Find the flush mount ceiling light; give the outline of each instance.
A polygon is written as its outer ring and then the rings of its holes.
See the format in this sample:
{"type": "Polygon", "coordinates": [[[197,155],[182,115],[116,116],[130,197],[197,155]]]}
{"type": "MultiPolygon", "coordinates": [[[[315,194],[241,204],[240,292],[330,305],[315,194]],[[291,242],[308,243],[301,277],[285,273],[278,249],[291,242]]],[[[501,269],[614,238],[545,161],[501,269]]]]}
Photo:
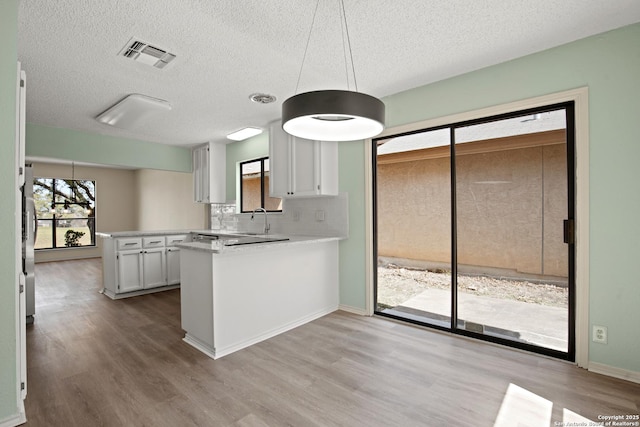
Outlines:
{"type": "Polygon", "coordinates": [[[241,141],[262,133],[263,131],[262,129],[251,127],[247,127],[227,135],[227,138],[234,141],[241,141]]]}
{"type": "MultiPolygon", "coordinates": [[[[340,0],[341,27],[346,38],[343,47],[345,58],[349,57],[353,76],[355,91],[347,90],[324,90],[307,92],[295,95],[282,102],[282,129],[291,135],[307,139],[334,141],[347,141],[371,138],[381,133],[384,128],[385,106],[382,101],[372,96],[358,92],[352,53],[344,5],[344,1],[340,0]]],[[[312,22],[296,87],[297,92],[319,4],[318,0],[312,22]]],[[[349,89],[349,77],[347,73],[347,89],[349,89]]]]}
{"type": "Polygon", "coordinates": [[[131,94],[126,97],[103,112],[96,117],[99,122],[120,128],[129,129],[133,128],[135,124],[145,117],[163,111],[169,111],[173,108],[170,103],[164,100],[140,94],[131,94]]]}

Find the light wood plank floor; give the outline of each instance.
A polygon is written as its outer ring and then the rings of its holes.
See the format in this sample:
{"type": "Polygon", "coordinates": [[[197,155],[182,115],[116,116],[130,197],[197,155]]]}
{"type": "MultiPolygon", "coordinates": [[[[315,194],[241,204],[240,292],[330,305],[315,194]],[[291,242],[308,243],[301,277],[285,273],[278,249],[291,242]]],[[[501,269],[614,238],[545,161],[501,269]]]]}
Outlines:
{"type": "Polygon", "coordinates": [[[101,286],[100,259],[37,264],[37,310],[35,324],[28,329],[28,394],[25,407],[29,426],[443,426],[495,426],[539,425],[547,425],[567,420],[564,408],[596,422],[598,415],[639,414],[640,385],[590,373],[566,363],[386,320],[337,312],[252,347],[214,361],[181,341],[179,290],[114,301],[98,293],[101,286]],[[522,393],[505,398],[510,383],[528,391],[535,398],[522,400],[522,393]],[[544,401],[550,416],[543,424],[535,424],[531,414],[544,414],[544,401]]]}

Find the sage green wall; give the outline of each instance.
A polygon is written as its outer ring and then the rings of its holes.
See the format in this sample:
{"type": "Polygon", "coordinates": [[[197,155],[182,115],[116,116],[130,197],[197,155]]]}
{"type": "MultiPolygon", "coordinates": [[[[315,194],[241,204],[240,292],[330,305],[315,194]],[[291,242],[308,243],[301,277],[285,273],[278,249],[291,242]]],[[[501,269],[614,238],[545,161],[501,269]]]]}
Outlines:
{"type": "Polygon", "coordinates": [[[18,415],[16,387],[17,376],[16,367],[16,291],[17,287],[15,265],[17,255],[14,243],[16,239],[15,231],[16,211],[21,208],[16,205],[14,196],[16,191],[15,172],[15,119],[17,52],[17,26],[18,4],[17,0],[5,0],[0,3],[0,194],[4,195],[0,208],[0,235],[3,243],[0,247],[0,423],[18,415]]]}
{"type": "MultiPolygon", "coordinates": [[[[640,336],[636,329],[640,322],[640,284],[636,267],[640,258],[640,198],[638,191],[640,172],[636,164],[640,158],[640,121],[638,117],[640,94],[640,23],[535,54],[404,92],[385,98],[388,127],[435,118],[584,86],[589,88],[590,162],[590,324],[608,326],[608,345],[590,343],[590,361],[640,373],[640,336]]],[[[350,215],[352,228],[365,219],[365,210],[356,201],[355,194],[364,193],[365,187],[355,153],[346,145],[341,147],[340,185],[350,187],[350,215]],[[355,167],[346,167],[345,150],[349,150],[355,167]]],[[[342,297],[364,309],[365,269],[350,274],[351,280],[341,282],[342,297]]],[[[360,265],[365,243],[362,237],[359,242],[349,242],[349,248],[341,247],[341,269],[350,264],[360,265]]]]}
{"type": "MultiPolygon", "coordinates": [[[[365,293],[364,278],[366,255],[362,247],[365,237],[365,217],[364,172],[365,168],[364,157],[364,142],[346,142],[339,146],[339,174],[340,178],[339,191],[349,193],[349,229],[350,238],[340,242],[340,269],[339,276],[341,284],[349,284],[340,288],[340,304],[364,310],[365,293]]],[[[258,158],[269,155],[268,145],[269,141],[268,132],[243,141],[228,144],[226,149],[227,159],[227,173],[226,177],[227,195],[227,200],[235,200],[237,192],[237,162],[258,158]]]]}
{"type": "Polygon", "coordinates": [[[339,144],[339,191],[349,194],[349,239],[339,241],[339,257],[340,305],[351,307],[365,312],[366,292],[365,282],[366,260],[366,253],[364,244],[366,232],[365,187],[365,146],[363,141],[352,141],[339,144]]]}
{"type": "Polygon", "coordinates": [[[28,123],[26,130],[26,148],[27,156],[46,157],[87,162],[99,164],[149,169],[155,169],[182,172],[191,172],[192,168],[191,152],[189,148],[180,147],[143,141],[109,136],[68,129],[45,126],[28,123]]]}

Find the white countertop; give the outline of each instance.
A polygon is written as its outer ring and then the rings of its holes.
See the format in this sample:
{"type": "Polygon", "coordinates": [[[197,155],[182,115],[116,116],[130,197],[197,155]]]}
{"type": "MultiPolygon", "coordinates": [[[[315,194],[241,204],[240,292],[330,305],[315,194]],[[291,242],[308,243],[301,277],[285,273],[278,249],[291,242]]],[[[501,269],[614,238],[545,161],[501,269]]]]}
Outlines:
{"type": "Polygon", "coordinates": [[[189,234],[191,233],[218,236],[224,237],[219,240],[201,240],[176,244],[179,249],[200,251],[218,254],[242,253],[265,250],[265,249],[285,246],[342,240],[347,237],[327,236],[317,236],[287,235],[275,234],[263,235],[247,234],[241,231],[217,230],[199,229],[201,230],[186,230],[166,230],[144,231],[137,230],[131,231],[105,232],[96,232],[97,236],[107,239],[111,238],[138,237],[166,235],[172,235],[189,234]],[[226,239],[235,237],[262,238],[266,237],[289,238],[287,240],[246,244],[234,246],[225,246],[226,239]]]}
{"type": "MultiPolygon", "coordinates": [[[[207,252],[214,254],[221,254],[244,253],[288,246],[341,240],[344,238],[338,237],[312,236],[286,236],[290,240],[283,240],[271,242],[245,244],[234,246],[225,246],[225,239],[206,241],[199,241],[180,243],[175,246],[181,249],[207,252]]],[[[281,235],[268,235],[271,237],[285,237],[281,235]]]]}
{"type": "Polygon", "coordinates": [[[158,230],[142,231],[138,230],[111,232],[95,232],[96,236],[103,238],[137,237],[168,235],[174,235],[195,233],[199,234],[216,235],[227,235],[232,236],[246,234],[240,231],[217,230],[199,229],[200,230],[190,229],[183,229],[181,230],[158,230]]]}

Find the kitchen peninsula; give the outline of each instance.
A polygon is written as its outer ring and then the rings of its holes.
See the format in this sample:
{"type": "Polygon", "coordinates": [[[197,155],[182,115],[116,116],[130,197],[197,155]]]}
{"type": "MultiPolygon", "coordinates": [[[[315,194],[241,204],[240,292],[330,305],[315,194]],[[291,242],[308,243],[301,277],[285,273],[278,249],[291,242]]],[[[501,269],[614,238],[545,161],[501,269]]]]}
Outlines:
{"type": "Polygon", "coordinates": [[[184,341],[211,357],[216,359],[306,323],[338,309],[339,291],[338,262],[338,237],[317,237],[287,236],[287,240],[256,243],[260,238],[254,238],[250,242],[221,240],[199,240],[176,244],[181,251],[180,261],[182,329],[186,332],[184,341]]]}

